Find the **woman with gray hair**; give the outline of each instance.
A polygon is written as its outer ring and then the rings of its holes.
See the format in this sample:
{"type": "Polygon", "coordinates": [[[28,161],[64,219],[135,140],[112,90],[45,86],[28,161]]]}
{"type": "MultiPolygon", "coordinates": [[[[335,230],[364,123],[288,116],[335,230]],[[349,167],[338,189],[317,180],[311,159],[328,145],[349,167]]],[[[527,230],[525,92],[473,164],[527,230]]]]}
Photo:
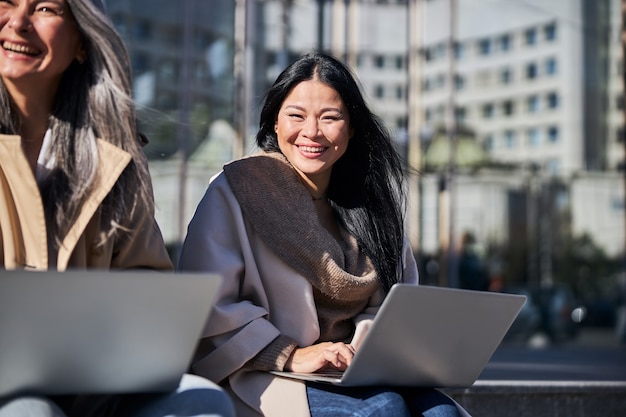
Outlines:
{"type": "MultiPolygon", "coordinates": [[[[154,203],[147,161],[142,149],[145,144],[137,130],[135,109],[131,92],[130,62],[124,43],[108,18],[101,0],[0,0],[0,269],[65,270],[70,268],[109,269],[143,268],[167,271],[173,270],[162,236],[154,217],[154,203]]],[[[44,398],[0,398],[0,417],[39,416],[109,416],[157,417],[169,415],[234,415],[230,398],[218,387],[206,379],[185,375],[177,392],[163,395],[71,396],[44,398]]]]}

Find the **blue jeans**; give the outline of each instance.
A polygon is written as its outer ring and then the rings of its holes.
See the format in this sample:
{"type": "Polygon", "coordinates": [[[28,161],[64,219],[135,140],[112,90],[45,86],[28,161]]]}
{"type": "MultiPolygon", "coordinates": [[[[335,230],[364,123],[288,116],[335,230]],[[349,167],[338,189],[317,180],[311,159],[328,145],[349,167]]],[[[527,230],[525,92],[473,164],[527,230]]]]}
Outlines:
{"type": "Polygon", "coordinates": [[[8,400],[0,400],[0,417],[166,417],[235,417],[234,407],[227,393],[210,381],[190,375],[185,375],[179,387],[175,392],[163,394],[92,395],[43,398],[37,397],[19,397],[8,400]]]}
{"type": "Polygon", "coordinates": [[[397,389],[381,387],[367,387],[351,388],[320,384],[308,383],[307,392],[311,417],[410,417],[414,416],[435,417],[459,417],[459,413],[453,401],[442,393],[434,389],[401,388],[397,389]]]}

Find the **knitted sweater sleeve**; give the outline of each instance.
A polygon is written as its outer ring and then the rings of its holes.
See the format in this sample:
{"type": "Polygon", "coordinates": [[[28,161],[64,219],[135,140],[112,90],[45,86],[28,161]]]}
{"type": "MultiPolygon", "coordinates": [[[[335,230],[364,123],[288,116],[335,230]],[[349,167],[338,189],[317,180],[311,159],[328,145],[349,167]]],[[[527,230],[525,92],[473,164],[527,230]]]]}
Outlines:
{"type": "Polygon", "coordinates": [[[283,371],[286,363],[292,353],[298,346],[297,342],[287,336],[280,335],[275,339],[246,364],[245,369],[261,371],[283,371]]]}

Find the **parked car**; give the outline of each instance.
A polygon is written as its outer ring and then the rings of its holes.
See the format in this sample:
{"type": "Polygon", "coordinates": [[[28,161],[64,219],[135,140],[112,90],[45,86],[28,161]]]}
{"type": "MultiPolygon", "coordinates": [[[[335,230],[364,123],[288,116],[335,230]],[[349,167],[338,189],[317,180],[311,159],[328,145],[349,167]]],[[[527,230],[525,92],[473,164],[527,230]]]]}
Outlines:
{"type": "Polygon", "coordinates": [[[527,297],[527,301],[512,324],[504,338],[504,342],[512,342],[525,344],[528,343],[537,332],[541,325],[541,314],[538,305],[533,301],[533,297],[529,289],[522,287],[516,287],[512,288],[506,288],[504,292],[523,295],[527,297]]]}
{"type": "Polygon", "coordinates": [[[524,287],[520,286],[504,288],[503,292],[527,295],[527,302],[505,336],[504,341],[538,345],[552,343],[557,343],[574,339],[578,336],[580,325],[585,315],[585,308],[579,304],[570,287],[562,282],[546,287],[524,287]]]}

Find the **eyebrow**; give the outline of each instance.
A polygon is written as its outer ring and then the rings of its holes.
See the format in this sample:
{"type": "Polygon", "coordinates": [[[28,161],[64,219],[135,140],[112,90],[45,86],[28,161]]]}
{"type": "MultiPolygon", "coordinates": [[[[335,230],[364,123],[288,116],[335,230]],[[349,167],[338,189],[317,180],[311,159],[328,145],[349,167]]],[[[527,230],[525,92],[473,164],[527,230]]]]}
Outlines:
{"type": "MultiPolygon", "coordinates": [[[[343,115],[344,113],[341,109],[341,108],[332,107],[322,108],[322,112],[334,111],[339,113],[343,115]]],[[[304,108],[298,105],[292,104],[293,105],[288,105],[284,107],[285,110],[290,108],[295,109],[302,111],[306,111],[304,108]]]]}

